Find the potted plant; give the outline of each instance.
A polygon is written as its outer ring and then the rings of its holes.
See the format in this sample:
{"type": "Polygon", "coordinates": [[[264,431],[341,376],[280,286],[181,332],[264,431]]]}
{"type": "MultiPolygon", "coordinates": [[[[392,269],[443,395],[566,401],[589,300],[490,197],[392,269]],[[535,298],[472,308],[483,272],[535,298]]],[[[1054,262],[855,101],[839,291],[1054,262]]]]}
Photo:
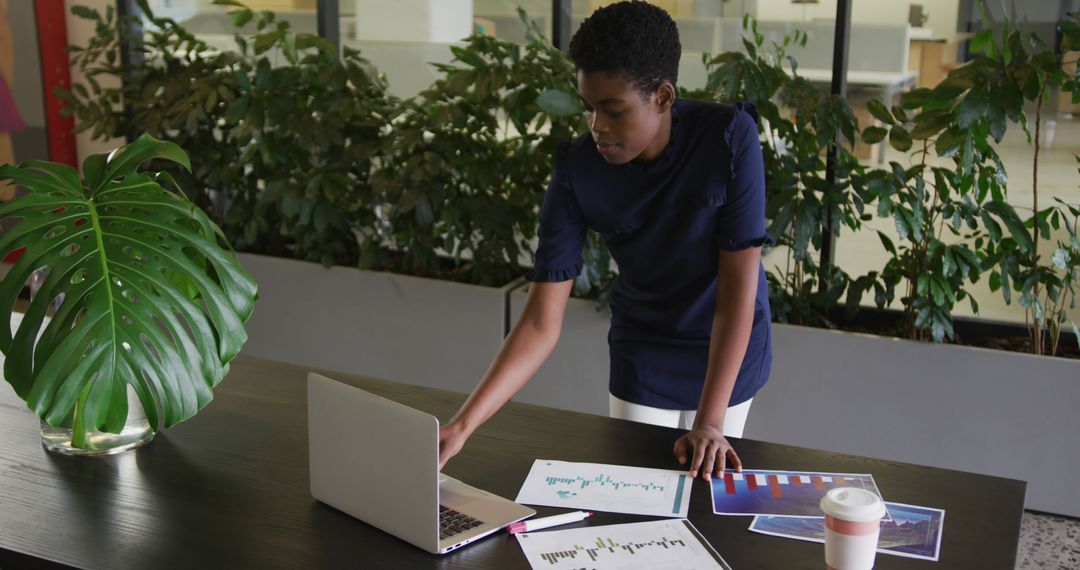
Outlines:
{"type": "MultiPolygon", "coordinates": [[[[1076,227],[1079,208],[1063,203],[1038,203],[1039,116],[1049,84],[1075,92],[1077,79],[1060,72],[1060,54],[1007,22],[1000,37],[988,30],[972,38],[973,60],[953,70],[939,86],[905,93],[899,106],[872,102],[869,109],[881,124],[866,126],[861,135],[867,144],[886,140],[905,156],[883,168],[863,166],[852,172],[851,183],[866,200],[867,209],[896,229],[877,232],[887,257],[883,268],[852,280],[847,296],[856,306],[863,293],[875,289],[875,304],[884,309],[895,299],[902,309],[895,320],[900,326],[875,335],[787,326],[776,326],[773,378],[757,400],[746,433],[751,437],[1011,477],[1028,481],[1028,508],[1072,515],[1080,514],[1080,501],[1050,474],[1080,468],[1076,455],[1059,453],[1070,446],[1080,424],[1074,409],[1080,397],[1080,361],[944,343],[957,337],[952,314],[957,302],[970,302],[977,313],[970,286],[988,274],[991,288],[1017,297],[1028,313],[1032,352],[1050,355],[1062,345],[1074,320],[1078,251],[1076,227]],[[1028,129],[1025,105],[1035,107],[1032,180],[1010,180],[995,149],[1012,123],[1028,129]],[[1015,199],[1031,191],[1030,214],[1006,191],[1015,199]],[[997,460],[1003,448],[1009,450],[1009,461],[997,460]]],[[[1069,42],[1080,39],[1076,25],[1065,21],[1061,27],[1069,42]]]]}
{"type": "Polygon", "coordinates": [[[42,421],[43,442],[50,451],[79,455],[111,454],[145,444],[157,431],[188,419],[210,402],[213,388],[227,375],[230,360],[238,354],[247,338],[244,327],[256,300],[256,285],[229,250],[220,230],[182,194],[165,189],[173,178],[164,172],[139,172],[139,165],[160,158],[190,168],[187,156],[177,145],[145,136],[108,154],[92,155],[83,163],[84,180],[68,165],[39,161],[0,166],[0,179],[10,180],[30,190],[25,196],[0,205],[0,217],[19,220],[0,236],[0,251],[25,250],[0,284],[0,305],[4,322],[12,321],[14,304],[31,277],[47,272],[13,335],[9,326],[0,327],[0,350],[5,356],[4,377],[42,421]]]}

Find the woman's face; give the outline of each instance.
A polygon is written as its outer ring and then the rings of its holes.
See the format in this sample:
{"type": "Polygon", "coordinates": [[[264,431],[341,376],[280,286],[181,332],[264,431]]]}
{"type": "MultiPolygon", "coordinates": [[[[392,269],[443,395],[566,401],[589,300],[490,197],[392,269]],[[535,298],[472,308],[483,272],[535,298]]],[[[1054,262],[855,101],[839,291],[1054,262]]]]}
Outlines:
{"type": "Polygon", "coordinates": [[[674,97],[674,87],[666,81],[652,93],[645,95],[621,74],[606,72],[586,72],[578,70],[577,74],[578,92],[585,109],[587,122],[598,151],[609,164],[620,165],[639,158],[647,162],[660,156],[670,139],[670,110],[674,97]]]}

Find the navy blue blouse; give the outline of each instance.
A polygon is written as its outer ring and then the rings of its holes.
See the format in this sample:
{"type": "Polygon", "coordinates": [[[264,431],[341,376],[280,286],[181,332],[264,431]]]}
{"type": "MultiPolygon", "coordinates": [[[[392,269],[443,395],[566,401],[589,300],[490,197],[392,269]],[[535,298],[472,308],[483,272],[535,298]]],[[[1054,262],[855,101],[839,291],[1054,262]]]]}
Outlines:
{"type": "MultiPolygon", "coordinates": [[[[707,369],[709,341],[714,316],[719,249],[735,251],[772,242],[766,232],[763,159],[756,124],[756,112],[752,104],[725,105],[678,99],[673,107],[671,139],[663,155],[651,163],[607,164],[588,133],[560,150],[541,212],[536,265],[525,277],[533,282],[557,282],[572,279],[581,272],[583,244],[589,227],[600,234],[620,269],[613,288],[611,329],[608,337],[611,361],[609,390],[614,396],[635,403],[667,409],[690,410],[697,408],[707,369]]],[[[750,399],[767,380],[771,365],[771,335],[767,280],[760,266],[752,332],[729,404],[733,406],[750,399]]]]}

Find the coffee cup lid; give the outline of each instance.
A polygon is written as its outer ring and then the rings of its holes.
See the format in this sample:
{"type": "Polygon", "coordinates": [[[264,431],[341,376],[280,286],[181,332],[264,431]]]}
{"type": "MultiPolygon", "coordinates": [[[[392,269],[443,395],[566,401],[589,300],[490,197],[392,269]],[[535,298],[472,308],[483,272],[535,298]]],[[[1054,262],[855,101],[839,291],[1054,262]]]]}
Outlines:
{"type": "Polygon", "coordinates": [[[838,487],[828,491],[820,502],[820,507],[825,514],[835,518],[853,522],[873,521],[883,518],[886,513],[886,508],[879,496],[867,490],[851,487],[838,487]]]}

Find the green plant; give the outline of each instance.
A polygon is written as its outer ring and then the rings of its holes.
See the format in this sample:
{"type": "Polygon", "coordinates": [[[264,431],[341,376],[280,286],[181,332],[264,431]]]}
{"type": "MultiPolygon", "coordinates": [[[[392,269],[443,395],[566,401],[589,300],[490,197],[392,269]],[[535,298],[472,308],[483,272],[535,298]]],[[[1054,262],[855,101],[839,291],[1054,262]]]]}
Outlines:
{"type": "MultiPolygon", "coordinates": [[[[906,293],[902,298],[906,336],[917,339],[927,332],[935,342],[953,337],[952,308],[967,296],[975,313],[979,307],[965,287],[989,271],[990,289],[1001,290],[1007,303],[1015,290],[1027,314],[1035,353],[1056,352],[1061,328],[1069,322],[1066,310],[1075,307],[1076,281],[1074,259],[1075,209],[1062,202],[1040,210],[1038,184],[1041,114],[1050,85],[1077,94],[1077,79],[1061,71],[1061,54],[1046,46],[1035,34],[1026,34],[1006,20],[1000,44],[989,28],[991,23],[984,9],[985,29],[972,39],[973,60],[949,73],[934,89],[918,89],[903,95],[902,104],[891,109],[874,100],[868,108],[884,126],[870,126],[862,132],[864,142],[880,142],[887,136],[893,147],[905,153],[915,147],[913,165],[907,168],[894,161],[889,169],[870,169],[855,183],[868,186],[876,197],[879,216],[894,218],[900,242],[897,246],[883,233],[879,235],[890,257],[879,278],[889,290],[903,282],[906,293]],[[1007,197],[1009,179],[995,147],[1005,135],[1009,123],[1021,124],[1034,146],[1031,216],[1023,220],[1007,197]],[[1048,260],[1039,256],[1039,242],[1064,228],[1066,233],[1048,260]],[[1025,110],[1025,103],[1035,103],[1035,138],[1031,138],[1025,110]],[[932,148],[936,156],[953,160],[952,168],[926,164],[932,148]]],[[[1063,21],[1062,30],[1069,39],[1063,46],[1080,45],[1080,25],[1063,21]]]]}
{"type": "Polygon", "coordinates": [[[464,46],[453,48],[454,63],[435,66],[446,75],[409,102],[393,124],[390,142],[373,179],[386,212],[389,247],[370,241],[364,265],[424,275],[450,274],[473,283],[500,285],[522,274],[517,262],[530,250],[529,240],[535,235],[538,209],[558,143],[569,140],[582,121],[574,83],[574,68],[565,55],[551,46],[530,21],[521,14],[529,29],[529,42],[523,46],[482,35],[467,37],[464,46]],[[459,265],[448,269],[444,255],[450,255],[459,265]]]}
{"type": "Polygon", "coordinates": [[[19,221],[0,236],[0,250],[5,254],[21,249],[25,251],[0,284],[0,305],[6,323],[17,298],[33,272],[44,268],[49,274],[13,337],[8,326],[0,329],[0,349],[6,356],[4,375],[20,397],[48,424],[73,428],[72,446],[83,447],[90,429],[120,433],[128,411],[127,386],[133,387],[153,429],[172,426],[194,415],[212,399],[212,390],[227,374],[229,361],[239,353],[247,337],[243,324],[252,313],[257,287],[231,254],[220,247],[224,239],[219,229],[183,195],[165,190],[163,184],[172,184],[169,174],[136,172],[140,164],[155,159],[171,160],[187,168],[189,159],[178,146],[145,136],[109,155],[93,155],[83,163],[84,180],[67,165],[37,161],[0,167],[0,176],[30,189],[27,195],[0,206],[0,217],[19,221]],[[44,320],[49,307],[60,296],[63,300],[47,325],[44,320]]]}
{"type": "Polygon", "coordinates": [[[360,255],[355,231],[375,224],[370,171],[396,107],[384,80],[358,52],[346,48],[339,58],[336,47],[315,34],[295,33],[271,12],[256,13],[233,0],[215,0],[215,4],[235,7],[230,16],[238,28],[254,21],[255,36],[234,35],[238,51],[214,51],[172,19],[155,17],[145,0],[139,0],[148,32],[142,39],[143,63],[127,67],[115,59],[116,50],[130,41],[129,22],[85,8],[74,8],[76,14],[94,21],[98,32],[85,48],[75,48],[73,63],[87,74],[89,87],[77,84],[68,95],[69,111],[80,118],[79,129],[91,129],[100,137],[146,131],[192,150],[194,170],[191,174],[175,168],[170,171],[187,187],[206,188],[192,199],[212,215],[238,249],[336,264],[357,264],[360,255]],[[96,78],[102,76],[120,77],[122,87],[102,88],[96,78]],[[283,64],[271,65],[272,54],[281,54],[283,64]],[[121,99],[130,111],[117,107],[121,99]]]}
{"type": "Polygon", "coordinates": [[[766,172],[767,216],[770,221],[769,230],[779,245],[788,247],[784,266],[767,268],[773,314],[778,321],[832,327],[830,313],[852,284],[851,278],[839,268],[819,266],[816,254],[821,250],[829,216],[835,221],[834,232],[843,226],[856,230],[868,216],[863,209],[866,198],[851,182],[852,173],[860,169],[858,162],[843,145],[843,141],[854,143],[857,123],[846,100],[826,94],[798,74],[797,62],[785,52],[792,45],[805,45],[807,35],[797,30],[778,43],[766,44],[755,20],[747,16],[744,21],[744,51],[702,56],[709,76],[704,91],[682,93],[688,97],[726,102],[749,101],[757,107],[766,172]],[[826,178],[826,150],[834,144],[838,147],[835,177],[831,181],[826,178]]]}

